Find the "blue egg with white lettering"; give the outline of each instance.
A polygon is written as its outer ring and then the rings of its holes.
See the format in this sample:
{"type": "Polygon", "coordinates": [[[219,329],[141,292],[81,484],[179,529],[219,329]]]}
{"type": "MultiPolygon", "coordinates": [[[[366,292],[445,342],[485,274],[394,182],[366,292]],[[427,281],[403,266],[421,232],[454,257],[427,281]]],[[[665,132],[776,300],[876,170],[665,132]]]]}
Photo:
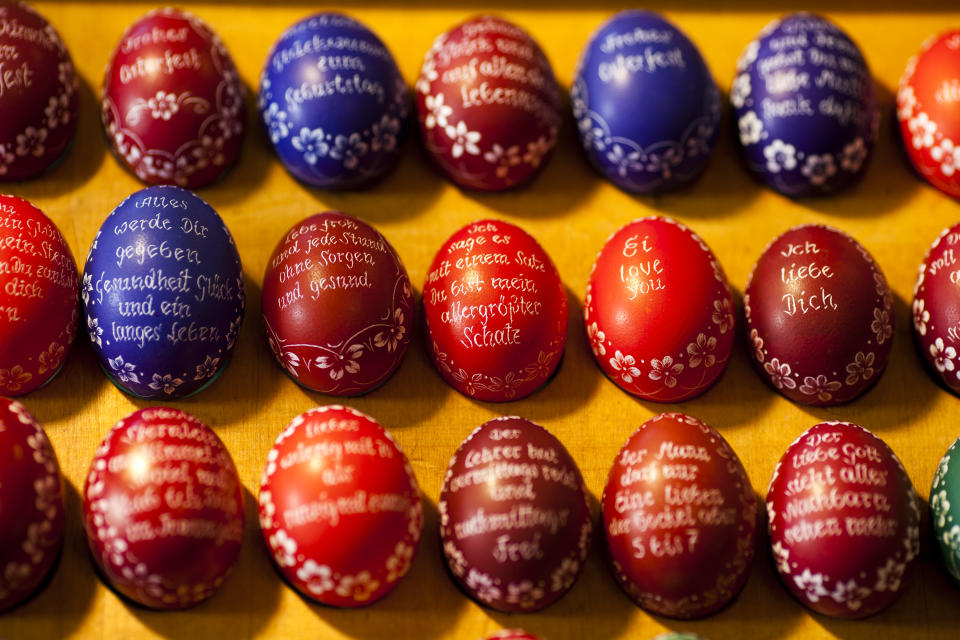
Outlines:
{"type": "Polygon", "coordinates": [[[93,348],[106,375],[123,391],[142,398],[169,400],[190,396],[215,380],[227,364],[235,346],[245,307],[244,281],[239,255],[230,232],[217,212],[193,192],[173,186],[152,186],[131,194],[109,214],[94,239],[85,264],[81,290],[87,331],[93,348]]]}
{"type": "Polygon", "coordinates": [[[591,164],[602,174],[623,190],[643,194],[673,189],[693,180],[702,172],[715,145],[721,113],[720,93],[698,49],[679,29],[655,12],[632,10],[615,14],[591,36],[578,61],[571,93],[571,103],[582,146],[591,164]]]}
{"type": "Polygon", "coordinates": [[[270,50],[261,75],[258,104],[267,136],[287,170],[301,181],[320,188],[349,189],[367,187],[395,166],[405,134],[409,105],[409,93],[390,51],[372,31],[358,21],[339,13],[317,13],[296,23],[284,32],[270,50]]]}

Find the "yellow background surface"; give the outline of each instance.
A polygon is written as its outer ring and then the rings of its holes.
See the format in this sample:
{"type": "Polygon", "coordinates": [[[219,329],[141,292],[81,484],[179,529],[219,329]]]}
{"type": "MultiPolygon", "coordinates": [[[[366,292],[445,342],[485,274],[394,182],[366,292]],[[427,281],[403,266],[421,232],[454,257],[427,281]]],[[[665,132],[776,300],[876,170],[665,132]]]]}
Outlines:
{"type": "MultiPolygon", "coordinates": [[[[131,606],[105,587],[92,568],[81,526],[80,490],[95,448],[114,423],[145,403],[122,394],[101,374],[82,330],[64,370],[52,384],[22,400],[44,425],[57,452],[67,485],[67,537],[61,561],[49,584],[32,601],[0,617],[0,638],[73,638],[478,638],[504,627],[523,627],[550,640],[573,638],[649,638],[666,629],[694,631],[708,638],[955,638],[960,617],[960,596],[936,564],[930,537],[924,537],[922,558],[901,599],[887,611],[865,621],[844,622],[811,614],[785,592],[771,568],[763,535],[748,585],[731,607],[704,621],[678,622],[651,616],[633,605],[615,584],[604,563],[601,538],[596,537],[583,574],[570,593],[556,604],[534,615],[505,615],[480,608],[459,591],[444,572],[438,541],[436,504],[446,463],[460,441],[478,424],[503,413],[523,415],[547,427],[563,442],[579,465],[593,497],[598,499],[618,448],[638,425],[661,410],[684,410],[720,430],[740,456],[756,491],[763,495],[776,461],[796,435],[823,419],[851,420],[874,431],[900,456],[919,493],[925,498],[939,457],[960,433],[960,400],[938,387],[926,374],[912,344],[909,307],[916,270],[929,244],[943,228],[960,221],[960,205],[912,176],[891,130],[893,93],[908,58],[928,35],[960,23],[957,4],[907,1],[860,9],[856,3],[814,3],[859,42],[876,78],[883,112],[880,140],[862,183],[833,198],[792,202],[753,182],[740,163],[727,125],[702,180],[683,192],[657,197],[631,197],[599,179],[582,157],[569,116],[555,156],[535,182],[521,190],[493,196],[462,192],[436,175],[415,139],[406,145],[397,171],[369,192],[329,193],[307,188],[290,177],[271,152],[253,109],[257,79],[268,49],[283,29],[318,8],[308,3],[261,6],[256,2],[186,5],[222,35],[248,88],[248,133],[240,161],[224,181],[199,193],[223,216],[238,244],[246,276],[248,308],[238,347],[222,378],[198,396],[176,404],[215,428],[233,456],[246,489],[246,537],[239,561],[223,588],[211,600],[187,612],[157,613],[131,606]],[[491,215],[527,228],[554,259],[569,293],[570,323],[566,356],[555,379],[528,399],[503,405],[473,402],[450,389],[432,368],[419,330],[400,369],[381,389],[347,402],[390,428],[411,461],[427,500],[424,539],[410,573],[386,599],[364,610],[336,610],[307,603],[282,582],[271,565],[258,530],[255,499],[262,465],[276,435],[293,416],[313,406],[337,401],[299,388],[274,363],[266,345],[260,313],[260,285],[268,255],[286,229],[309,214],[328,209],[344,210],[376,225],[399,252],[418,291],[434,253],[454,229],[491,215]],[[772,392],[752,370],[741,339],[723,378],[706,395],[676,406],[637,401],[607,381],[593,361],[582,325],[582,299],[592,260],[609,234],[630,219],[649,214],[673,215],[695,229],[713,249],[740,295],[750,268],[770,239],[792,225],[813,222],[832,224],[849,232],[874,254],[896,295],[896,338],[887,371],[871,391],[848,406],[821,410],[794,405],[772,392]]],[[[126,26],[152,7],[142,3],[36,3],[66,41],[82,80],[82,115],[76,142],[63,163],[36,181],[0,187],[34,201],[60,226],[81,267],[97,229],[114,206],[141,185],[110,156],[99,121],[98,98],[104,65],[126,26]]],[[[487,6],[472,1],[452,9],[439,1],[417,0],[405,7],[373,2],[348,8],[385,40],[410,86],[435,35],[479,10],[494,9],[528,29],[544,48],[563,87],[569,88],[577,55],[593,29],[619,7],[611,1],[487,6]]],[[[741,49],[770,20],[791,7],[773,2],[670,2],[665,13],[697,43],[720,86],[728,90],[741,49]]]]}

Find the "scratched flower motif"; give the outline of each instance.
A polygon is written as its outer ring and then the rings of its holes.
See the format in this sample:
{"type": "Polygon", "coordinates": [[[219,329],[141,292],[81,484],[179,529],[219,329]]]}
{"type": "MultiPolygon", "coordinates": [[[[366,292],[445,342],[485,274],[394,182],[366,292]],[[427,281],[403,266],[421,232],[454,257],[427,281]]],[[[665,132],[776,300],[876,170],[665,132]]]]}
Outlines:
{"type": "Polygon", "coordinates": [[[868,154],[863,138],[858,136],[854,141],[845,146],[840,157],[840,166],[845,170],[851,172],[855,172],[859,171],[868,154]]]}
{"type": "Polygon", "coordinates": [[[744,73],[735,78],[730,95],[731,104],[738,109],[742,108],[749,97],[752,91],[750,74],[744,73]]]}
{"type": "MultiPolygon", "coordinates": [[[[538,355],[537,361],[527,366],[524,370],[528,375],[534,378],[546,378],[553,371],[552,362],[554,356],[554,352],[548,352],[540,351],[538,355]]],[[[527,382],[529,379],[518,379],[518,383],[527,382]]]]}
{"type": "Polygon", "coordinates": [[[391,152],[395,150],[397,146],[397,137],[401,129],[400,119],[384,113],[379,123],[374,123],[371,127],[371,137],[370,146],[373,151],[380,151],[391,152]]]}
{"type": "Polygon", "coordinates": [[[565,557],[558,568],[551,574],[551,591],[555,592],[564,591],[570,588],[576,580],[579,570],[579,563],[573,558],[569,557],[565,557]]]}
{"type": "Polygon", "coordinates": [[[544,596],[544,592],[542,588],[534,585],[533,581],[525,580],[517,584],[512,584],[508,585],[508,593],[506,599],[508,603],[518,604],[522,608],[527,609],[535,607],[544,596]]]}
{"type": "Polygon", "coordinates": [[[850,610],[855,611],[859,609],[862,604],[862,600],[871,594],[871,589],[858,585],[853,579],[846,582],[838,580],[834,584],[834,589],[829,595],[834,601],[846,605],[850,610]]]}
{"type": "Polygon", "coordinates": [[[740,140],[742,145],[747,146],[759,142],[763,137],[763,124],[754,111],[751,110],[739,118],[738,123],[740,140]]]}
{"type": "Polygon", "coordinates": [[[728,329],[732,329],[734,323],[734,319],[729,298],[724,298],[714,301],[714,310],[712,314],[712,322],[717,325],[721,334],[725,334],[728,329]]]}
{"type": "Polygon", "coordinates": [[[49,370],[52,371],[58,368],[62,362],[63,356],[65,352],[64,346],[52,341],[48,348],[39,354],[38,359],[39,366],[38,369],[38,374],[42,374],[49,370]]]}
{"type": "Polygon", "coordinates": [[[0,369],[0,387],[10,392],[17,392],[28,382],[32,379],[32,374],[23,370],[22,366],[16,365],[9,369],[0,369]]]}
{"type": "Polygon", "coordinates": [[[782,170],[787,171],[794,169],[797,164],[795,147],[787,143],[780,139],[776,139],[764,148],[763,153],[766,160],[766,167],[769,172],[774,173],[778,173],[782,170]]]}
{"type": "Polygon", "coordinates": [[[220,358],[214,358],[207,355],[205,360],[203,363],[196,365],[196,372],[194,380],[204,380],[212,377],[217,372],[220,358]]]}
{"type": "Polygon", "coordinates": [[[929,348],[929,352],[933,359],[934,365],[939,372],[952,371],[956,368],[953,361],[956,357],[956,351],[954,347],[946,345],[942,338],[938,337],[929,348]]]}
{"type": "Polygon", "coordinates": [[[47,106],[44,110],[47,127],[53,129],[61,125],[65,125],[70,121],[69,98],[68,93],[64,93],[57,96],[51,96],[47,106]]]}
{"type": "Polygon", "coordinates": [[[359,163],[359,159],[368,153],[368,144],[362,140],[361,136],[357,132],[348,136],[342,135],[337,135],[334,140],[334,147],[329,151],[330,157],[338,160],[342,160],[345,168],[350,169],[356,168],[359,163]]]}
{"type": "Polygon", "coordinates": [[[956,146],[952,140],[944,137],[939,144],[931,149],[930,154],[934,161],[940,163],[940,169],[944,176],[951,177],[960,167],[960,147],[956,146]]]}
{"type": "Polygon", "coordinates": [[[137,374],[133,363],[124,362],[122,355],[118,355],[116,358],[108,359],[108,363],[116,379],[123,383],[140,383],[139,375],[137,374]]]}
{"type": "Polygon", "coordinates": [[[401,541],[396,544],[394,552],[387,560],[386,565],[388,573],[385,580],[388,583],[394,582],[398,580],[406,574],[411,564],[414,552],[413,547],[401,541]]]}
{"type": "Polygon", "coordinates": [[[915,149],[920,149],[933,147],[937,130],[937,123],[931,120],[926,112],[920,112],[908,121],[908,129],[912,136],[911,142],[915,149]]]}
{"type": "Polygon", "coordinates": [[[627,151],[619,144],[614,144],[607,153],[606,158],[611,164],[616,166],[617,174],[621,177],[626,177],[629,171],[640,171],[644,170],[644,166],[643,162],[645,158],[639,151],[627,151]]]}
{"type": "Polygon", "coordinates": [[[359,344],[352,344],[343,355],[337,354],[333,354],[326,356],[320,356],[315,359],[315,365],[322,369],[330,369],[329,374],[332,380],[340,380],[345,373],[355,374],[360,370],[360,366],[357,361],[363,354],[363,345],[359,344]]]}
{"type": "Polygon", "coordinates": [[[299,356],[297,353],[287,350],[282,356],[282,364],[291,375],[296,375],[296,369],[302,364],[299,356]]]}
{"type": "Polygon", "coordinates": [[[783,546],[780,542],[776,542],[772,547],[778,572],[783,575],[789,575],[791,571],[789,563],[789,557],[790,553],[789,549],[783,546]]]}
{"type": "Polygon", "coordinates": [[[820,573],[813,574],[809,568],[805,568],[803,572],[793,578],[796,586],[804,592],[807,599],[811,602],[817,603],[821,598],[829,595],[829,593],[824,587],[824,576],[820,573]]]}
{"type": "Polygon", "coordinates": [[[373,339],[374,345],[380,348],[386,346],[388,352],[394,352],[397,348],[398,344],[402,343],[405,336],[406,330],[404,323],[404,315],[402,309],[398,308],[394,310],[393,319],[393,324],[387,329],[376,334],[373,339]]]}
{"type": "Polygon", "coordinates": [[[705,368],[710,368],[715,363],[716,359],[712,352],[715,350],[717,342],[716,337],[712,336],[707,338],[705,334],[700,333],[695,342],[689,343],[686,349],[689,356],[688,364],[691,369],[697,367],[702,363],[705,368]]]}
{"type": "Polygon", "coordinates": [[[48,133],[47,129],[42,127],[38,129],[31,126],[27,126],[23,133],[16,136],[16,141],[17,145],[16,150],[17,155],[22,156],[30,154],[36,157],[42,156],[45,151],[45,143],[48,133]]]}
{"type": "Polygon", "coordinates": [[[271,491],[261,490],[259,495],[260,515],[260,522],[262,530],[272,527],[273,521],[273,517],[276,512],[276,507],[273,501],[271,491]]]}
{"type": "Polygon", "coordinates": [[[942,528],[946,526],[947,522],[947,516],[950,509],[951,505],[948,499],[946,490],[942,489],[933,493],[930,500],[930,504],[931,512],[933,516],[935,524],[938,528],[942,528]]]}
{"type": "Polygon", "coordinates": [[[750,339],[754,358],[761,363],[765,360],[764,349],[764,342],[757,329],[753,328],[750,332],[750,339]]]}
{"type": "Polygon", "coordinates": [[[467,562],[463,554],[451,540],[444,543],[444,552],[450,569],[457,577],[463,577],[467,567],[467,562]]]}
{"type": "Polygon", "coordinates": [[[305,561],[301,567],[297,569],[296,574],[298,578],[306,584],[308,590],[315,595],[321,595],[334,589],[334,583],[332,577],[332,571],[329,566],[319,564],[311,558],[305,561]]]}
{"type": "Polygon", "coordinates": [[[445,96],[441,93],[434,96],[427,96],[425,102],[428,112],[424,122],[425,129],[432,129],[436,126],[445,129],[449,124],[447,118],[454,112],[451,106],[444,104],[445,100],[445,96]]]}
{"type": "Polygon", "coordinates": [[[156,391],[161,391],[166,394],[169,395],[175,392],[177,387],[181,385],[183,381],[179,377],[175,378],[172,374],[166,374],[162,376],[159,374],[153,374],[152,380],[148,385],[148,387],[156,391]]]}
{"type": "Polygon", "coordinates": [[[60,486],[58,476],[51,474],[34,481],[35,497],[35,508],[49,520],[54,518],[58,509],[60,494],[60,486]]]}
{"type": "Polygon", "coordinates": [[[871,329],[875,335],[878,345],[882,345],[887,340],[891,338],[893,330],[890,318],[890,313],[884,309],[874,308],[874,319],[871,324],[871,329]]]}
{"type": "Polygon", "coordinates": [[[846,370],[848,374],[845,381],[847,385],[853,385],[862,380],[867,381],[873,376],[874,372],[873,366],[875,361],[874,353],[870,352],[866,355],[862,352],[857,352],[853,362],[846,365],[846,370]]]}
{"type": "Polygon", "coordinates": [[[581,133],[582,143],[585,148],[593,147],[596,151],[603,152],[611,142],[602,127],[594,125],[594,121],[589,117],[585,117],[579,121],[578,126],[581,133]]]}
{"type": "Polygon", "coordinates": [[[674,388],[677,384],[677,376],[681,374],[685,366],[680,363],[674,363],[672,356],[665,356],[661,359],[651,359],[651,370],[648,375],[650,379],[656,381],[662,379],[665,386],[669,388],[674,388]]]}
{"type": "Polygon", "coordinates": [[[296,554],[298,547],[296,540],[292,538],[283,529],[279,529],[269,537],[269,543],[274,551],[274,557],[277,563],[281,567],[294,566],[296,563],[296,554]]]}
{"type": "Polygon", "coordinates": [[[421,73],[416,84],[416,89],[424,94],[428,94],[430,91],[430,83],[436,80],[439,76],[436,70],[436,64],[432,57],[428,57],[424,62],[421,68],[421,73]]]}
{"type": "Polygon", "coordinates": [[[520,155],[520,150],[518,145],[512,146],[505,150],[500,144],[492,144],[491,150],[486,152],[483,157],[488,163],[496,165],[495,174],[498,178],[504,178],[512,167],[521,163],[522,159],[520,155]]]}
{"type": "Polygon", "coordinates": [[[495,585],[493,579],[488,574],[480,572],[473,568],[471,568],[465,581],[467,587],[476,594],[481,601],[489,603],[494,602],[502,597],[502,592],[500,588],[495,585]]]}
{"type": "Polygon", "coordinates": [[[0,144],[0,176],[8,174],[8,165],[14,162],[15,156],[10,150],[10,146],[6,145],[0,144]]]}
{"type": "Polygon", "coordinates": [[[614,357],[609,359],[609,364],[614,370],[618,371],[621,379],[628,384],[632,383],[634,378],[641,376],[640,370],[635,365],[635,358],[631,355],[624,355],[620,350],[616,350],[614,357]]]}
{"type": "Polygon", "coordinates": [[[877,581],[874,587],[876,591],[895,591],[899,588],[906,567],[905,563],[898,562],[893,558],[889,558],[885,565],[877,569],[877,581]]]}
{"type": "Polygon", "coordinates": [[[837,172],[835,161],[831,154],[824,154],[820,155],[812,154],[806,157],[805,163],[800,172],[809,179],[811,184],[817,186],[822,185],[837,172]]]}
{"type": "Polygon", "coordinates": [[[912,307],[914,327],[921,336],[925,336],[927,331],[927,324],[930,319],[930,313],[925,307],[925,301],[921,298],[916,298],[913,303],[912,307]]]}
{"type": "Polygon", "coordinates": [[[330,150],[330,146],[325,140],[325,135],[322,128],[311,129],[304,127],[300,129],[300,134],[290,139],[294,148],[303,154],[304,159],[309,165],[313,166],[317,163],[318,159],[327,155],[330,150]]]}
{"type": "Polygon", "coordinates": [[[746,47],[737,61],[736,65],[737,71],[742,71],[744,70],[757,59],[760,47],[759,41],[753,40],[746,47]]]}
{"type": "Polygon", "coordinates": [[[778,358],[773,358],[764,364],[764,369],[771,378],[771,382],[779,389],[796,389],[796,382],[791,376],[791,366],[787,363],[781,363],[778,358]]]}
{"type": "Polygon", "coordinates": [[[481,139],[481,134],[478,132],[469,131],[465,122],[461,120],[456,126],[451,125],[447,125],[445,129],[446,135],[454,142],[451,148],[451,154],[454,159],[460,158],[464,152],[474,155],[478,155],[480,150],[476,143],[481,139]]]}
{"type": "Polygon", "coordinates": [[[152,97],[147,100],[147,107],[151,112],[151,116],[155,119],[161,119],[168,122],[179,110],[177,95],[160,90],[152,97]]]}
{"type": "Polygon", "coordinates": [[[606,354],[604,343],[606,337],[604,332],[599,329],[597,324],[594,320],[587,328],[587,332],[592,351],[596,357],[600,357],[606,354]]]}
{"type": "Polygon", "coordinates": [[[909,85],[905,85],[900,88],[897,96],[898,116],[900,120],[908,119],[913,115],[913,111],[916,106],[917,102],[913,86],[909,85]]]}
{"type": "Polygon", "coordinates": [[[799,388],[801,392],[807,395],[814,395],[822,402],[826,402],[832,399],[832,393],[840,389],[843,385],[838,381],[829,381],[825,375],[821,374],[815,377],[807,376],[804,378],[803,383],[799,388]]]}
{"type": "Polygon", "coordinates": [[[523,161],[535,168],[541,164],[542,160],[551,150],[551,142],[546,136],[542,135],[536,140],[529,142],[527,146],[527,150],[523,157],[523,161]]]}
{"type": "Polygon", "coordinates": [[[380,582],[374,579],[369,571],[362,571],[355,576],[343,576],[335,589],[335,593],[342,597],[351,597],[358,602],[366,602],[380,586],[380,582]]]}
{"type": "Polygon", "coordinates": [[[272,143],[276,144],[282,139],[286,138],[289,134],[288,118],[286,112],[282,111],[277,103],[271,103],[263,116],[264,121],[268,129],[268,133],[272,143]]]}

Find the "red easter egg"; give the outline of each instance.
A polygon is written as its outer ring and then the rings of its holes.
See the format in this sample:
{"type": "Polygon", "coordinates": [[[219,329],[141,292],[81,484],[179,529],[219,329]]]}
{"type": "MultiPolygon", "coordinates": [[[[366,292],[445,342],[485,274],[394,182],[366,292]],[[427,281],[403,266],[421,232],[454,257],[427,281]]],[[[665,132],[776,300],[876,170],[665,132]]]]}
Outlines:
{"type": "Polygon", "coordinates": [[[846,422],[823,422],[811,428],[790,445],[776,466],[767,493],[768,526],[774,561],[784,586],[802,603],[822,615],[844,618],[860,618],[872,615],[892,604],[903,590],[905,574],[918,555],[920,515],[915,492],[898,458],[881,439],[862,427],[846,422]]]}
{"type": "Polygon", "coordinates": [[[206,186],[223,176],[234,163],[241,149],[245,124],[244,89],[228,51],[218,35],[204,22],[192,14],[171,7],[150,12],[127,29],[113,53],[106,69],[102,94],[101,119],[117,158],[147,185],[173,184],[190,189],[206,186]]]}
{"type": "Polygon", "coordinates": [[[238,557],[243,536],[244,520],[242,488],[234,463],[219,437],[198,419],[180,410],[152,406],[135,412],[118,422],[99,446],[86,479],[83,503],[84,524],[91,553],[103,576],[120,594],[146,607],[157,609],[181,609],[195,605],[211,596],[221,585],[238,557]]]}
{"type": "Polygon", "coordinates": [[[267,265],[262,291],[263,314],[269,343],[276,360],[296,382],[314,391],[341,396],[362,394],[380,386],[399,366],[411,341],[414,306],[410,282],[401,260],[389,242],[373,227],[361,220],[339,212],[325,212],[307,218],[293,226],[278,243],[267,265]]]}
{"type": "Polygon", "coordinates": [[[656,415],[638,428],[622,447],[610,471],[602,499],[603,517],[610,562],[620,585],[638,605],[656,614],[676,618],[704,617],[718,611],[734,599],[747,580],[754,552],[757,523],[757,501],[741,461],[720,434],[696,418],[678,413],[656,415]]]}
{"type": "Polygon", "coordinates": [[[528,633],[521,629],[510,629],[506,630],[503,630],[487,637],[486,640],[540,640],[540,638],[528,633]]]}
{"type": "Polygon", "coordinates": [[[0,603],[0,612],[15,606],[34,593],[54,567],[62,545],[64,530],[64,502],[60,469],[47,436],[31,414],[18,402],[0,397],[0,523],[0,603]]]}
{"type": "Polygon", "coordinates": [[[832,406],[853,400],[872,386],[879,378],[886,365],[892,345],[894,318],[892,295],[882,271],[865,248],[844,232],[823,225],[802,225],[789,230],[774,240],[765,250],[752,270],[745,289],[744,302],[749,346],[756,370],[772,387],[794,402],[818,406],[832,406]]]}
{"type": "Polygon", "coordinates": [[[929,372],[955,394],[960,395],[960,362],[957,358],[960,347],[960,291],[956,288],[960,278],[957,246],[960,242],[960,223],[944,230],[933,243],[920,266],[918,279],[914,287],[913,312],[913,327],[916,344],[929,372]]]}
{"type": "Polygon", "coordinates": [[[438,36],[427,53],[416,85],[418,117],[424,144],[440,170],[451,180],[462,187],[485,191],[497,191],[513,187],[531,179],[548,159],[555,145],[562,120],[562,94],[546,57],[538,45],[525,30],[501,18],[490,16],[480,16],[467,21],[438,36]]]}
{"type": "Polygon", "coordinates": [[[908,156],[915,170],[931,184],[953,197],[960,197],[960,29],[953,29],[926,40],[918,54],[910,59],[900,81],[897,96],[897,109],[901,135],[908,156]]]}
{"type": "Polygon", "coordinates": [[[724,371],[732,350],[734,330],[733,297],[726,276],[711,250],[695,233],[680,223],[664,217],[646,217],[626,224],[610,237],[598,255],[588,282],[585,303],[585,323],[590,344],[597,362],[606,375],[624,390],[643,399],[661,402],[680,402],[696,396],[710,387],[724,371]]]}
{"type": "Polygon", "coordinates": [[[553,262],[534,238],[517,226],[499,220],[484,220],[467,225],[452,235],[440,249],[431,264],[423,290],[423,298],[430,355],[437,370],[448,383],[463,394],[481,401],[505,401],[519,399],[529,395],[544,385],[559,365],[566,343],[567,303],[564,288],[553,262]]]}
{"type": "Polygon", "coordinates": [[[49,382],[61,369],[74,340],[78,319],[78,274],[70,249],[56,225],[41,211],[25,200],[9,195],[0,195],[0,393],[17,396],[29,393],[49,382]]]}
{"type": "Polygon", "coordinates": [[[358,607],[371,604],[387,595],[408,571],[421,538],[423,512],[420,491],[410,465],[391,435],[370,417],[347,407],[333,405],[310,410],[294,418],[278,437],[268,456],[259,491],[259,514],[262,533],[277,570],[301,595],[324,604],[341,607],[358,607]]]}
{"type": "Polygon", "coordinates": [[[33,178],[58,161],[64,154],[76,132],[79,108],[79,85],[69,53],[53,26],[26,4],[2,2],[0,8],[0,114],[0,182],[33,178]]]}

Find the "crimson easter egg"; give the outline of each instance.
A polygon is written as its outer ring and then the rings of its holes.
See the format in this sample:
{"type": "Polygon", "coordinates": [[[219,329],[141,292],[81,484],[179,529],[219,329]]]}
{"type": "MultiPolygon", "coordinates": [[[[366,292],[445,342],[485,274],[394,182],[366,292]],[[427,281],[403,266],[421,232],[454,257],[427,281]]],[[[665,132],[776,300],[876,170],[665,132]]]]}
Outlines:
{"type": "Polygon", "coordinates": [[[69,53],[53,26],[26,4],[18,2],[0,2],[0,129],[0,182],[33,178],[58,161],[64,154],[76,132],[79,107],[79,85],[69,53]]]}
{"type": "Polygon", "coordinates": [[[259,492],[259,515],[262,534],[277,570],[295,589],[308,598],[327,605],[342,607],[359,607],[373,603],[387,595],[409,570],[421,537],[423,512],[419,487],[405,455],[388,432],[370,417],[347,407],[332,405],[310,410],[294,418],[278,436],[267,457],[259,492]]]}
{"type": "Polygon", "coordinates": [[[960,347],[960,293],[956,284],[960,276],[960,269],[957,265],[957,246],[960,242],[960,223],[944,230],[933,243],[920,266],[918,278],[914,288],[913,311],[913,331],[916,344],[929,372],[948,389],[954,393],[960,395],[960,362],[957,358],[960,347]]]}
{"type": "Polygon", "coordinates": [[[516,186],[532,178],[547,160],[555,146],[562,119],[562,95],[549,63],[540,47],[525,30],[503,19],[492,16],[482,16],[467,21],[438,36],[427,53],[416,86],[418,117],[424,143],[440,170],[451,180],[462,187],[485,191],[498,191],[516,186]]]}
{"type": "Polygon", "coordinates": [[[892,295],[882,271],[865,248],[844,232],[823,225],[802,225],[789,230],[769,244],[751,272],[745,290],[744,301],[749,349],[756,369],[765,381],[793,402],[819,406],[831,406],[851,401],[866,391],[878,380],[886,365],[892,345],[894,318],[892,295]]]}
{"type": "Polygon", "coordinates": [[[376,229],[361,220],[339,212],[325,212],[305,219],[293,226],[278,243],[267,265],[262,291],[262,307],[269,345],[277,361],[296,382],[314,391],[341,396],[362,394],[380,385],[399,367],[411,340],[413,320],[413,296],[406,270],[394,249],[376,229]]]}
{"type": "Polygon", "coordinates": [[[447,468],[438,504],[441,540],[448,569],[460,588],[483,605],[505,612],[534,612],[561,598],[573,585],[581,572],[590,541],[592,527],[585,486],[577,465],[558,439],[539,425],[517,416],[492,419],[474,430],[460,445],[447,468]]]}
{"type": "Polygon", "coordinates": [[[897,96],[897,113],[904,146],[911,163],[918,173],[930,183],[951,196],[960,198],[960,30],[954,29],[927,40],[918,54],[910,59],[900,81],[897,96]]]}
{"type": "Polygon", "coordinates": [[[25,200],[9,195],[0,195],[0,393],[11,396],[26,394],[46,384],[60,371],[75,337],[79,315],[78,274],[70,249],[58,228],[45,214],[25,200]]]}
{"type": "Polygon", "coordinates": [[[39,587],[53,568],[61,548],[64,534],[64,503],[60,470],[52,448],[42,428],[25,408],[15,401],[0,397],[0,523],[0,603],[0,611],[4,611],[24,601],[39,587]]]}
{"type": "Polygon", "coordinates": [[[543,386],[559,365],[566,344],[567,304],[564,288],[554,264],[534,238],[518,227],[502,221],[484,220],[467,225],[452,235],[437,253],[429,270],[423,292],[429,351],[436,369],[451,386],[469,397],[484,401],[505,401],[523,398],[543,386]]]}
{"type": "Polygon", "coordinates": [[[509,629],[507,630],[503,630],[487,637],[486,640],[539,640],[541,639],[520,629],[509,629]]]}
{"type": "Polygon", "coordinates": [[[724,272],[708,246],[689,228],[668,218],[648,217],[629,222],[609,238],[597,257],[588,282],[585,303],[585,323],[590,344],[597,362],[606,375],[624,390],[643,399],[661,402],[679,402],[700,394],[712,385],[724,371],[732,350],[734,330],[733,297],[724,272]]]}
{"type": "Polygon", "coordinates": [[[118,422],[99,446],[87,475],[83,499],[84,525],[92,556],[104,578],[123,596],[153,609],[183,609],[207,599],[220,587],[239,555],[244,530],[243,491],[234,463],[218,436],[195,417],[183,411],[152,406],[135,412],[118,422]]]}
{"type": "Polygon", "coordinates": [[[846,422],[823,422],[805,431],[788,449],[777,464],[767,492],[768,525],[773,558],[784,586],[802,603],[822,615],[844,618],[863,618],[890,606],[903,589],[905,575],[919,551],[919,510],[915,492],[898,458],[881,439],[862,427],[846,422]]]}
{"type": "Polygon", "coordinates": [[[172,184],[191,189],[206,186],[223,176],[233,164],[241,149],[245,124],[244,89],[228,51],[219,37],[205,22],[189,13],[170,8],[150,12],[126,29],[107,66],[102,91],[101,119],[117,159],[148,185],[172,184]]]}

